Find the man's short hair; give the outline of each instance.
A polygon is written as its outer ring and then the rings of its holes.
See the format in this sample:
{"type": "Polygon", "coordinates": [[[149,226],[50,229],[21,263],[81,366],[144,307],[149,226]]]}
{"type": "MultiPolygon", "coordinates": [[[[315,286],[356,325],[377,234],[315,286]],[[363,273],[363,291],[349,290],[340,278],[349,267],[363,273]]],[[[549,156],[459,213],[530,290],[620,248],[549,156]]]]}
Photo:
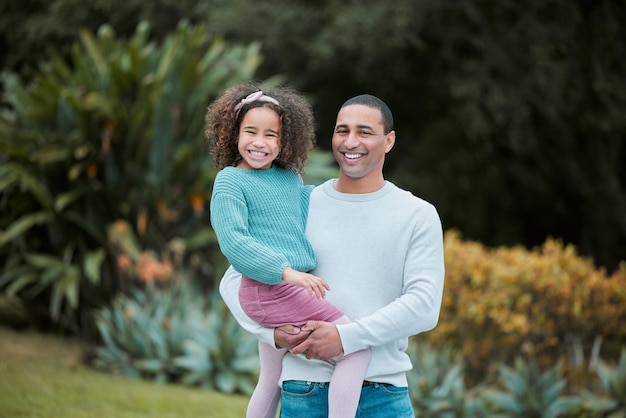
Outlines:
{"type": "Polygon", "coordinates": [[[394,129],[393,124],[393,117],[392,113],[390,109],[384,101],[375,96],[368,94],[363,94],[351,98],[344,102],[341,108],[351,105],[358,104],[363,105],[377,109],[380,111],[382,118],[384,134],[387,134],[394,129]]]}

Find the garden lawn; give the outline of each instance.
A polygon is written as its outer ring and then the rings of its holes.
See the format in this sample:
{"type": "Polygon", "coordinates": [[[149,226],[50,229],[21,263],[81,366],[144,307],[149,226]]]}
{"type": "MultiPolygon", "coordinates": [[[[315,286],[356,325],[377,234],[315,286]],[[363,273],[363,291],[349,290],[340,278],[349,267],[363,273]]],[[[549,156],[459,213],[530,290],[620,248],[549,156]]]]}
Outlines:
{"type": "Polygon", "coordinates": [[[160,418],[170,417],[175,418],[227,418],[244,417],[247,403],[247,397],[226,395],[199,389],[170,384],[164,385],[107,374],[89,368],[81,362],[82,350],[79,342],[29,331],[19,332],[0,326],[0,418],[17,418],[21,417],[44,418],[137,418],[141,417],[160,418]]]}

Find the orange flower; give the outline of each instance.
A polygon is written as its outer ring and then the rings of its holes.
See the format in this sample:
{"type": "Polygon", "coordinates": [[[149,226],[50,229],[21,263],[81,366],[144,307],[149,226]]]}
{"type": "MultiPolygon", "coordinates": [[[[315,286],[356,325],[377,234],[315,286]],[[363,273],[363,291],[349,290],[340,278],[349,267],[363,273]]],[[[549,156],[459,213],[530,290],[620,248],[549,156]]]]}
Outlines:
{"type": "Polygon", "coordinates": [[[140,212],[138,216],[137,223],[137,231],[140,237],[145,237],[145,235],[147,227],[148,217],[147,211],[144,207],[140,212]]]}
{"type": "Polygon", "coordinates": [[[204,209],[204,198],[202,194],[198,193],[194,193],[191,197],[191,205],[193,209],[195,214],[199,217],[202,216],[204,209]]]}
{"type": "Polygon", "coordinates": [[[140,255],[137,265],[137,275],[139,279],[144,282],[157,282],[169,280],[173,274],[173,265],[169,262],[160,262],[145,252],[140,255]]]}
{"type": "Polygon", "coordinates": [[[92,179],[96,177],[98,172],[98,166],[96,165],[97,164],[93,162],[89,164],[86,171],[89,178],[93,178],[92,179]]]}
{"type": "Polygon", "coordinates": [[[122,270],[127,270],[131,267],[133,263],[131,258],[127,255],[125,254],[121,254],[117,256],[117,264],[119,269],[122,270]]]}
{"type": "Polygon", "coordinates": [[[162,200],[161,199],[158,203],[158,211],[159,215],[163,220],[168,221],[174,221],[178,219],[178,211],[174,210],[168,208],[166,202],[162,200]]]}

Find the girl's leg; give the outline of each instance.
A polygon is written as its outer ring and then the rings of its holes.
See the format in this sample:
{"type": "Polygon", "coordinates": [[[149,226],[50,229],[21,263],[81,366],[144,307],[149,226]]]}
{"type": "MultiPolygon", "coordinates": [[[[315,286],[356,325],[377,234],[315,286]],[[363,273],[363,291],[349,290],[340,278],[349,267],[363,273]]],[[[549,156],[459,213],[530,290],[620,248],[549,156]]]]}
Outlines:
{"type": "Polygon", "coordinates": [[[246,418],[275,418],[280,397],[280,388],[278,383],[282,369],[282,361],[287,349],[278,350],[264,343],[259,342],[260,373],[257,385],[252,395],[248,405],[246,418]]]}
{"type": "MultiPolygon", "coordinates": [[[[342,355],[335,358],[336,364],[331,380],[329,388],[329,418],[336,418],[355,417],[366,371],[370,358],[370,350],[361,350],[346,356],[342,355]]],[[[334,322],[337,324],[348,323],[351,321],[345,316],[334,322]]]]}

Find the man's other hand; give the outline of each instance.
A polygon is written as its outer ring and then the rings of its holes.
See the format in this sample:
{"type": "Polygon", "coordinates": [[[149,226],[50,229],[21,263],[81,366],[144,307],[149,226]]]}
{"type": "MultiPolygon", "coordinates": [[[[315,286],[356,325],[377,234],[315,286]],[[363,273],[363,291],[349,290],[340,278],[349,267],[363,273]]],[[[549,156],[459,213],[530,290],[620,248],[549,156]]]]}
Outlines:
{"type": "Polygon", "coordinates": [[[308,321],[301,330],[302,333],[310,333],[307,339],[293,348],[292,353],[297,354],[304,353],[308,359],[316,358],[318,359],[329,360],[343,353],[343,347],[341,341],[340,336],[335,324],[321,321],[308,321]]]}
{"type": "Polygon", "coordinates": [[[286,325],[281,327],[274,329],[274,333],[275,345],[280,348],[284,348],[291,349],[301,343],[310,335],[311,331],[305,331],[300,328],[293,325],[286,325]]]}

